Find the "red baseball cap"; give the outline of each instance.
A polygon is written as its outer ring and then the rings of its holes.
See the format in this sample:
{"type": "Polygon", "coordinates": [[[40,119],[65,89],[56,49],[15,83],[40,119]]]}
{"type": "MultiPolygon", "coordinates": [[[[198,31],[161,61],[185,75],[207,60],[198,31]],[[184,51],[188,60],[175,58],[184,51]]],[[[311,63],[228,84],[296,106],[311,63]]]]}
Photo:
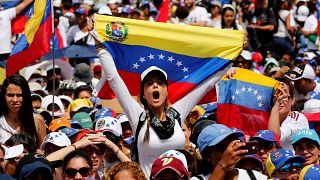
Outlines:
{"type": "Polygon", "coordinates": [[[258,63],[258,62],[262,62],[263,58],[261,54],[258,52],[253,52],[252,55],[252,60],[258,63]]]}
{"type": "Polygon", "coordinates": [[[157,177],[162,171],[166,169],[170,169],[174,171],[181,177],[188,176],[188,172],[184,165],[182,161],[177,158],[173,157],[163,157],[155,160],[152,166],[151,173],[150,177],[153,179],[157,177]]]}

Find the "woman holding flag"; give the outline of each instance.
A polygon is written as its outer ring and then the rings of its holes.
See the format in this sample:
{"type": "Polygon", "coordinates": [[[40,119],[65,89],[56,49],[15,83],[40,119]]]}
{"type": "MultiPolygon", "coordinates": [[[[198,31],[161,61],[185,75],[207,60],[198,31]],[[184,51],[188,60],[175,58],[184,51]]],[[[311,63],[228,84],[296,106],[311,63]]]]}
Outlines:
{"type": "Polygon", "coordinates": [[[149,177],[153,161],[163,153],[169,150],[176,149],[182,149],[185,143],[185,138],[181,126],[182,121],[184,121],[191,110],[209,90],[213,88],[215,84],[225,72],[228,68],[220,71],[210,77],[198,85],[193,90],[178,101],[171,105],[168,99],[168,76],[166,72],[158,67],[154,66],[149,67],[143,71],[141,75],[140,92],[138,99],[140,104],[133,98],[132,98],[126,85],[118,73],[114,60],[110,52],[104,49],[99,41],[97,36],[93,30],[93,22],[91,22],[88,27],[89,30],[96,40],[96,46],[99,53],[98,54],[107,79],[121,106],[127,115],[136,138],[137,148],[137,153],[131,152],[135,155],[134,160],[138,160],[142,169],[148,178],[149,177]]]}

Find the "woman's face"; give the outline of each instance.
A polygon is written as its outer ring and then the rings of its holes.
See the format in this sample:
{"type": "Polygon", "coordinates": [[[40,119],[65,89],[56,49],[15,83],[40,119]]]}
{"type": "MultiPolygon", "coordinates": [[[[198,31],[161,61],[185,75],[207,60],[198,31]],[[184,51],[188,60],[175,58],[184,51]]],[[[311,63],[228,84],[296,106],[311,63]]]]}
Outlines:
{"type": "Polygon", "coordinates": [[[280,103],[279,107],[279,111],[280,115],[287,115],[291,110],[291,108],[294,102],[294,98],[290,96],[289,92],[289,88],[288,85],[284,84],[283,86],[283,90],[288,94],[288,98],[283,99],[280,103]]]}
{"type": "Polygon", "coordinates": [[[84,179],[88,178],[92,175],[92,171],[87,161],[81,157],[75,157],[69,161],[65,169],[64,168],[63,179],[65,180],[80,179],[84,179]]]}
{"type": "Polygon", "coordinates": [[[274,142],[270,141],[260,140],[258,141],[259,145],[259,153],[258,153],[261,158],[262,161],[265,167],[267,159],[270,154],[276,150],[277,150],[277,147],[274,142]]]}
{"type": "Polygon", "coordinates": [[[294,164],[298,164],[300,163],[293,162],[291,163],[286,163],[276,170],[275,171],[273,175],[273,177],[275,177],[281,179],[299,179],[299,175],[302,167],[302,164],[299,165],[299,168],[294,166],[294,164]],[[285,166],[286,167],[287,171],[282,171],[281,173],[281,168],[282,170],[285,166]]]}
{"type": "Polygon", "coordinates": [[[151,74],[146,81],[144,85],[144,97],[142,98],[145,98],[150,108],[159,108],[162,106],[164,106],[168,95],[167,87],[164,80],[160,78],[155,74],[151,74]]]}
{"type": "Polygon", "coordinates": [[[305,139],[305,140],[298,141],[296,146],[295,147],[295,154],[298,155],[303,156],[305,159],[306,160],[305,165],[314,164],[319,163],[319,159],[318,161],[319,155],[319,150],[315,142],[314,141],[305,139]]]}
{"type": "Polygon", "coordinates": [[[6,97],[5,95],[7,105],[9,112],[14,113],[18,113],[22,104],[23,100],[22,93],[22,89],[18,86],[13,84],[9,84],[7,88],[6,95],[6,97]]]}
{"type": "Polygon", "coordinates": [[[91,97],[91,93],[85,90],[83,92],[82,90],[79,94],[78,100],[79,99],[90,99],[91,97]]]}
{"type": "Polygon", "coordinates": [[[228,28],[232,27],[232,23],[234,20],[234,12],[231,10],[226,10],[225,14],[223,15],[223,19],[225,23],[225,27],[228,28]]]}
{"type": "Polygon", "coordinates": [[[214,7],[213,5],[210,9],[211,14],[216,16],[217,15],[219,14],[221,9],[220,8],[220,7],[214,5],[214,7]]]}
{"type": "Polygon", "coordinates": [[[88,146],[82,149],[82,151],[86,153],[86,154],[90,156],[91,160],[92,160],[93,166],[92,168],[95,173],[99,168],[102,163],[103,156],[105,152],[106,147],[104,146],[100,146],[96,145],[98,146],[88,146]]]}

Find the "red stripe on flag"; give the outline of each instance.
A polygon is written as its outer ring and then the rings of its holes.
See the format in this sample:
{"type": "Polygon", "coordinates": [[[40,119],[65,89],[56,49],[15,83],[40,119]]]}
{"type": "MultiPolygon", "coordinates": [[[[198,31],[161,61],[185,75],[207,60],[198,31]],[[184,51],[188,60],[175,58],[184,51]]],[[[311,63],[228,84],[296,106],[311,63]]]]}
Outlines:
{"type": "Polygon", "coordinates": [[[237,128],[241,130],[247,135],[252,136],[257,132],[264,129],[268,129],[268,124],[270,113],[271,112],[266,112],[255,110],[237,105],[231,104],[218,104],[217,113],[217,123],[223,124],[229,127],[233,127],[237,128]]]}
{"type": "Polygon", "coordinates": [[[13,19],[11,23],[12,33],[15,34],[21,34],[24,30],[25,25],[28,18],[28,16],[17,16],[17,17],[13,19]]]}
{"type": "Polygon", "coordinates": [[[50,51],[50,38],[52,34],[52,19],[51,15],[50,15],[45,22],[40,25],[35,34],[33,41],[29,47],[29,48],[23,51],[13,55],[8,59],[8,62],[6,71],[7,77],[17,72],[23,68],[37,60],[41,57],[46,54],[50,51]]]}
{"type": "Polygon", "coordinates": [[[308,120],[309,121],[320,121],[320,112],[316,113],[303,113],[306,117],[308,120]]]}

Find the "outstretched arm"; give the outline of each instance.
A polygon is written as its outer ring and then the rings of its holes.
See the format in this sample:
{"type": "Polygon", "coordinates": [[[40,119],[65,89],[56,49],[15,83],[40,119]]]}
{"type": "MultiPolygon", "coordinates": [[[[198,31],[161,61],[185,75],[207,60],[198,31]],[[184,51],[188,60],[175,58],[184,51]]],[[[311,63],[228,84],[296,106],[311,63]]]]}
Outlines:
{"type": "Polygon", "coordinates": [[[33,2],[33,0],[26,0],[22,1],[17,7],[16,5],[16,14],[20,14],[25,8],[33,2]]]}

